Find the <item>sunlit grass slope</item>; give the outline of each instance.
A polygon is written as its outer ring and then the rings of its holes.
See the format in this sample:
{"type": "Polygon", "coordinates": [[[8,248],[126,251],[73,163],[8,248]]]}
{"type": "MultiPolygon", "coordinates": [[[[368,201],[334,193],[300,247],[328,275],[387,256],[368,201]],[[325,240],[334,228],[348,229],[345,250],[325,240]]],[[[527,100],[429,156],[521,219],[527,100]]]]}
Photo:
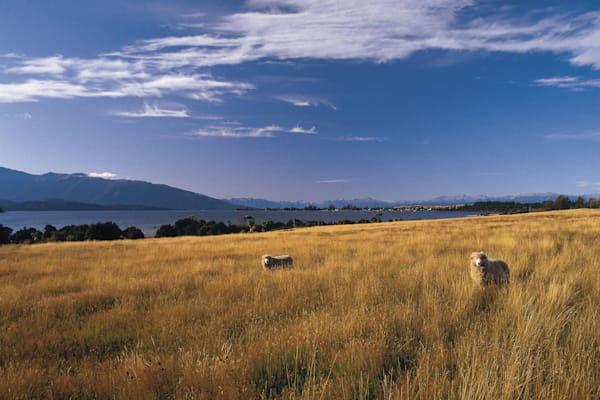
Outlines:
{"type": "Polygon", "coordinates": [[[316,399],[596,399],[600,398],[600,212],[586,210],[510,216],[495,216],[454,220],[416,221],[303,229],[270,233],[133,241],[6,246],[0,248],[0,398],[232,399],[273,398],[316,399]],[[490,257],[504,258],[511,267],[511,288],[481,290],[468,278],[469,253],[484,249],[490,257]],[[292,254],[296,264],[295,270],[266,272],[260,268],[261,254],[292,254]]]}

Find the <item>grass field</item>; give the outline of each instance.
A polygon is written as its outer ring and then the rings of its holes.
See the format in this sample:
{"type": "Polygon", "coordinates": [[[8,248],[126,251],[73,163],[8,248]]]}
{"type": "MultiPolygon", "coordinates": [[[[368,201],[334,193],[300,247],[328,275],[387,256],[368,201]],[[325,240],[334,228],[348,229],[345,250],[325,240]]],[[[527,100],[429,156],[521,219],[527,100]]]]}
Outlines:
{"type": "Polygon", "coordinates": [[[68,243],[0,247],[0,398],[233,399],[274,398],[303,399],[600,399],[600,211],[579,210],[534,214],[312,228],[268,233],[133,241],[68,243]],[[511,267],[511,288],[482,290],[470,280],[468,269],[470,252],[484,249],[490,257],[504,258],[511,267]],[[296,265],[295,270],[266,272],[260,266],[261,254],[292,254],[296,265]]]}

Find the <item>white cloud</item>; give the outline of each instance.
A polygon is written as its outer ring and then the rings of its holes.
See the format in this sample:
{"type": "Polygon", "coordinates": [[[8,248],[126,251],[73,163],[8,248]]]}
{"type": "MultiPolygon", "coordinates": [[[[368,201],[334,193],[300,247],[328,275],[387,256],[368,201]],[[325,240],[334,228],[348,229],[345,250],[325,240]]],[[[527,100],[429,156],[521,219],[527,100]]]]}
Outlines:
{"type": "Polygon", "coordinates": [[[161,97],[167,94],[175,93],[184,97],[211,102],[221,102],[221,96],[230,93],[239,95],[249,90],[254,88],[253,85],[241,82],[233,82],[217,80],[208,74],[197,74],[191,75],[179,74],[156,75],[149,79],[141,81],[133,81],[120,83],[112,90],[120,96],[135,97],[161,97]]]}
{"type": "Polygon", "coordinates": [[[92,172],[88,174],[87,173],[88,177],[96,178],[109,179],[113,179],[117,177],[117,174],[116,174],[109,172],[100,172],[102,173],[96,172],[92,172]]]}
{"type": "Polygon", "coordinates": [[[289,133],[305,135],[314,135],[319,134],[315,125],[310,128],[305,128],[299,125],[299,124],[291,128],[286,128],[276,124],[263,127],[252,127],[244,126],[238,123],[222,123],[218,125],[214,125],[199,129],[187,134],[187,136],[194,137],[212,137],[235,138],[274,138],[276,133],[289,133]]]}
{"type": "Polygon", "coordinates": [[[544,138],[547,141],[600,141],[600,131],[590,131],[592,132],[569,133],[557,133],[545,135],[544,138]]]}
{"type": "MultiPolygon", "coordinates": [[[[35,101],[45,98],[108,97],[132,97],[157,98],[169,95],[209,102],[221,102],[226,95],[242,95],[255,87],[251,84],[215,78],[201,71],[207,67],[238,64],[258,60],[286,61],[299,59],[346,60],[361,60],[367,62],[386,62],[405,59],[417,52],[431,49],[462,52],[551,53],[566,57],[573,65],[600,68],[600,10],[577,14],[561,12],[551,8],[530,11],[517,17],[511,14],[510,8],[491,7],[474,0],[344,0],[249,0],[245,10],[211,21],[203,15],[187,15],[184,22],[197,26],[198,34],[152,38],[88,59],[55,55],[35,58],[16,54],[4,54],[0,73],[12,79],[0,84],[0,103],[35,101]],[[193,24],[193,18],[202,18],[202,24],[193,24]]],[[[536,85],[565,87],[577,90],[587,87],[600,87],[600,80],[586,80],[568,76],[537,79],[536,85]]],[[[285,95],[278,98],[291,104],[303,107],[326,105],[335,110],[335,105],[321,99],[295,95],[285,95]]]]}
{"type": "Polygon", "coordinates": [[[135,118],[156,117],[162,118],[166,117],[171,118],[190,118],[187,108],[175,109],[171,109],[161,108],[157,105],[149,105],[148,103],[144,103],[144,110],[137,112],[117,112],[113,115],[135,118]]]}
{"type": "Polygon", "coordinates": [[[542,78],[534,81],[534,83],[540,86],[556,86],[569,85],[576,84],[579,80],[579,78],[571,76],[562,76],[560,77],[542,78]]]}
{"type": "MultiPolygon", "coordinates": [[[[67,70],[63,64],[64,58],[61,56],[52,56],[50,57],[46,57],[34,59],[24,59],[19,65],[8,68],[7,71],[12,73],[21,74],[39,74],[44,75],[48,74],[53,75],[58,75],[62,74],[67,70]]],[[[21,59],[21,57],[12,57],[14,58],[21,59]]]]}
{"type": "Polygon", "coordinates": [[[150,78],[142,80],[125,80],[103,81],[98,84],[88,84],[84,82],[75,82],[64,79],[30,79],[26,81],[17,83],[0,83],[0,103],[7,103],[37,101],[43,98],[53,98],[62,99],[104,97],[112,98],[127,97],[161,97],[167,94],[177,94],[184,97],[211,102],[222,102],[221,97],[227,94],[241,95],[255,86],[242,82],[217,80],[208,74],[183,75],[183,74],[154,75],[150,78]]]}
{"type": "Polygon", "coordinates": [[[124,57],[143,59],[161,65],[188,65],[203,66],[235,64],[266,58],[284,60],[305,58],[322,59],[358,59],[379,62],[404,59],[418,51],[432,49],[466,51],[488,51],[517,53],[546,52],[566,54],[573,65],[589,65],[600,69],[600,11],[577,14],[558,13],[555,9],[533,10],[521,17],[510,16],[508,9],[487,7],[470,0],[406,0],[401,2],[390,0],[374,0],[367,2],[360,0],[274,0],[270,1],[248,1],[248,11],[226,16],[211,26],[202,25],[200,34],[178,37],[154,38],[126,48],[118,54],[124,57]]]}
{"type": "Polygon", "coordinates": [[[337,139],[341,141],[352,142],[381,142],[385,141],[385,138],[368,136],[341,136],[337,138],[337,139]]]}
{"type": "Polygon", "coordinates": [[[321,105],[327,106],[334,110],[337,110],[336,106],[330,102],[325,100],[314,97],[307,96],[287,95],[281,96],[276,96],[276,99],[289,103],[295,106],[302,107],[317,107],[321,105]]]}
{"type": "Polygon", "coordinates": [[[85,86],[64,81],[52,80],[45,80],[31,79],[24,82],[18,83],[0,83],[0,103],[25,102],[37,101],[42,98],[58,98],[67,99],[77,97],[91,97],[85,86]]]}
{"type": "Polygon", "coordinates": [[[327,179],[325,180],[321,180],[317,181],[317,183],[322,184],[332,184],[347,183],[351,181],[348,179],[327,179]]]}
{"type": "Polygon", "coordinates": [[[582,90],[586,88],[600,88],[600,79],[593,79],[583,80],[578,77],[568,76],[564,76],[560,77],[542,78],[534,81],[534,84],[538,86],[546,86],[564,88],[574,90],[582,90]]]}
{"type": "Polygon", "coordinates": [[[591,188],[594,190],[600,190],[600,181],[595,181],[597,182],[592,181],[588,181],[582,180],[584,181],[577,181],[576,184],[577,187],[586,188],[591,188]]]}
{"type": "Polygon", "coordinates": [[[278,132],[285,132],[285,129],[277,125],[271,125],[263,127],[252,127],[238,126],[221,125],[217,126],[211,126],[204,128],[198,129],[188,134],[188,136],[195,137],[211,137],[234,138],[270,138],[274,137],[274,134],[278,132]]]}
{"type": "Polygon", "coordinates": [[[318,133],[316,128],[317,127],[313,126],[309,129],[301,127],[300,125],[296,125],[288,132],[293,133],[308,135],[314,135],[318,133]]]}

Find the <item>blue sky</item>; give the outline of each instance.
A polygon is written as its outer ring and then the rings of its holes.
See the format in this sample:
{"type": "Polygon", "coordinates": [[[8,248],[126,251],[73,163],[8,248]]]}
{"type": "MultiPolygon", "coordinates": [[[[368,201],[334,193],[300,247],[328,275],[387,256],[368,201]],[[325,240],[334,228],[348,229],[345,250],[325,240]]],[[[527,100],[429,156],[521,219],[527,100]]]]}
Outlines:
{"type": "Polygon", "coordinates": [[[442,195],[502,195],[541,192],[579,194],[600,193],[600,7],[597,2],[453,0],[359,0],[137,1],[0,0],[0,165],[33,173],[80,172],[101,176],[164,183],[216,197],[256,197],[274,200],[310,200],[370,197],[386,200],[427,199],[442,195]]]}

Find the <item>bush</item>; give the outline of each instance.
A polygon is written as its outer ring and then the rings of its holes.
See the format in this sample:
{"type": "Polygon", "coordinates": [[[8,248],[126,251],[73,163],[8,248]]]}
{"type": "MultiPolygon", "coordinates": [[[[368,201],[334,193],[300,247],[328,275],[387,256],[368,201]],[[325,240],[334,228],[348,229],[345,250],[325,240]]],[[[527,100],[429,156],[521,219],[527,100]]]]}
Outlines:
{"type": "Polygon", "coordinates": [[[192,217],[188,217],[181,219],[177,220],[174,227],[176,232],[178,236],[197,235],[200,227],[202,225],[206,222],[204,221],[198,221],[195,217],[191,216],[192,217]]]}
{"type": "Polygon", "coordinates": [[[172,225],[168,224],[166,224],[160,226],[155,235],[156,238],[165,237],[176,237],[177,233],[175,229],[172,225]]]}
{"type": "Polygon", "coordinates": [[[123,238],[128,239],[136,240],[137,239],[141,239],[145,238],[143,232],[138,228],[133,226],[125,229],[122,233],[123,238]]]}
{"type": "Polygon", "coordinates": [[[568,197],[563,195],[559,195],[555,200],[553,204],[553,209],[558,210],[570,209],[571,207],[571,203],[568,197]]]}
{"type": "Polygon", "coordinates": [[[55,241],[82,241],[86,240],[88,225],[68,225],[59,229],[55,236],[55,241]]]}
{"type": "Polygon", "coordinates": [[[115,240],[120,239],[121,235],[121,230],[118,225],[112,222],[106,222],[102,223],[91,224],[88,228],[85,236],[87,240],[115,240]]]}
{"type": "Polygon", "coordinates": [[[34,228],[24,228],[18,231],[17,231],[12,235],[11,240],[13,243],[20,244],[29,244],[36,243],[42,241],[43,237],[43,233],[34,228]]]}
{"type": "Polygon", "coordinates": [[[0,226],[0,245],[3,244],[9,244],[11,239],[12,229],[8,227],[4,227],[1,223],[0,226]]]}
{"type": "Polygon", "coordinates": [[[54,240],[55,237],[57,232],[57,228],[52,225],[49,224],[45,226],[43,236],[45,240],[54,240]]]}

